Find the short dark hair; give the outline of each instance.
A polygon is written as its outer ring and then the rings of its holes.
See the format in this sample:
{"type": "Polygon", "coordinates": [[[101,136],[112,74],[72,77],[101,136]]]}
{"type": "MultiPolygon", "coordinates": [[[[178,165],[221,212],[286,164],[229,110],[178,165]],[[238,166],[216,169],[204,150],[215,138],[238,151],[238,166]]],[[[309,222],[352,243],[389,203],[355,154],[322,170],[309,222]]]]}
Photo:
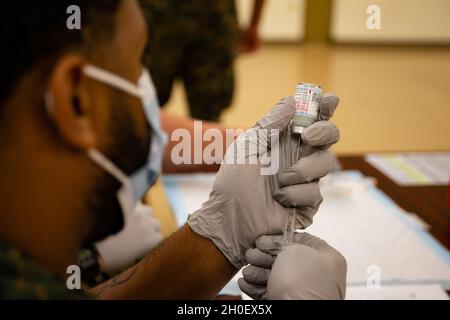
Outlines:
{"type": "Polygon", "coordinates": [[[93,43],[95,44],[114,34],[115,16],[121,0],[61,0],[53,1],[13,0],[1,5],[3,7],[0,14],[0,40],[2,44],[0,51],[0,104],[7,99],[22,76],[28,71],[44,60],[57,61],[58,57],[70,50],[81,50],[91,48],[93,43]],[[78,5],[81,11],[81,30],[69,30],[66,25],[67,19],[71,16],[67,12],[67,8],[72,5],[78,5]]]}

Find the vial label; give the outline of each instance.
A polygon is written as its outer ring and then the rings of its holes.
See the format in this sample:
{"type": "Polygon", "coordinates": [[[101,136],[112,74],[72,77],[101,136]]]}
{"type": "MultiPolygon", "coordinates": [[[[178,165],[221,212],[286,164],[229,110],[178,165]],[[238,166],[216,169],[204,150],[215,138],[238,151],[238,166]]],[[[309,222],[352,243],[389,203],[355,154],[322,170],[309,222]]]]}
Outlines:
{"type": "Polygon", "coordinates": [[[296,112],[305,116],[314,117],[312,118],[317,118],[320,101],[321,97],[321,93],[316,90],[312,89],[307,89],[301,86],[300,85],[295,95],[296,103],[296,112]]]}

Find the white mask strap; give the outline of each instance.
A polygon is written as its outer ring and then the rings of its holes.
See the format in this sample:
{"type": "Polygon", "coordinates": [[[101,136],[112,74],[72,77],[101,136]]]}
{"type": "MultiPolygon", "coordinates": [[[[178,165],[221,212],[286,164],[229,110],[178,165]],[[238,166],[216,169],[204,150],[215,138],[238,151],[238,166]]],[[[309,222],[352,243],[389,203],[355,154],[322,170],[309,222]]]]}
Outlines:
{"type": "MultiPolygon", "coordinates": [[[[122,183],[123,186],[129,183],[128,177],[113,163],[99,151],[95,148],[87,149],[87,154],[94,162],[105,170],[122,183]]],[[[53,113],[53,97],[50,91],[47,91],[45,95],[45,102],[47,113],[51,116],[53,113]]]]}
{"type": "Polygon", "coordinates": [[[127,185],[129,182],[129,178],[112,162],[100,152],[96,149],[92,148],[87,151],[87,154],[94,162],[105,170],[113,176],[123,184],[121,185],[127,185]]]}
{"type": "Polygon", "coordinates": [[[91,78],[107,84],[115,88],[126,92],[136,97],[141,98],[143,94],[140,88],[135,84],[115,74],[102,69],[97,67],[93,65],[88,64],[83,67],[83,73],[91,78]]]}

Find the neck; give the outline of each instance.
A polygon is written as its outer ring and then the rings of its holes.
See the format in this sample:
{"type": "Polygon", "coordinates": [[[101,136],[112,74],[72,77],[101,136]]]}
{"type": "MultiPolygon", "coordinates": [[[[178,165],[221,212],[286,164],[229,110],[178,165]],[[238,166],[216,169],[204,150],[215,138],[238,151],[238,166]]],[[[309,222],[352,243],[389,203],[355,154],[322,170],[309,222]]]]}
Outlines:
{"type": "Polygon", "coordinates": [[[85,199],[84,195],[77,191],[83,183],[80,177],[76,175],[76,168],[71,163],[73,155],[69,157],[59,156],[55,158],[50,155],[46,158],[38,156],[46,153],[42,150],[27,150],[26,155],[16,148],[13,153],[3,150],[0,160],[0,165],[2,169],[0,173],[0,238],[23,252],[51,271],[61,275],[65,274],[68,266],[77,263],[77,257],[84,235],[82,230],[89,230],[88,225],[80,223],[87,215],[82,203],[79,199],[85,199]],[[29,155],[35,155],[34,159],[29,155]]]}

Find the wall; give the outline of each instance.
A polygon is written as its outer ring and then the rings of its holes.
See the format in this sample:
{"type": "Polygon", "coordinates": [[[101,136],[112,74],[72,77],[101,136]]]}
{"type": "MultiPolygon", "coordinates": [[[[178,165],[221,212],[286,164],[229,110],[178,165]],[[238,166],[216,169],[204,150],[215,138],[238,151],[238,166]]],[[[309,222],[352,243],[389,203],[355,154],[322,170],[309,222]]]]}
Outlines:
{"type": "Polygon", "coordinates": [[[421,43],[450,43],[450,0],[334,0],[332,12],[331,37],[338,42],[346,42],[421,43]],[[381,12],[381,30],[368,30],[366,22],[369,15],[366,12],[368,6],[374,4],[379,5],[381,12]]]}
{"type": "MultiPolygon", "coordinates": [[[[284,41],[282,42],[298,41],[302,40],[304,35],[304,28],[305,22],[304,17],[306,0],[266,0],[266,5],[263,14],[260,27],[261,35],[262,39],[268,41],[284,41]]],[[[254,0],[237,0],[236,3],[239,19],[241,26],[247,25],[251,15],[253,6],[254,0]]]]}

